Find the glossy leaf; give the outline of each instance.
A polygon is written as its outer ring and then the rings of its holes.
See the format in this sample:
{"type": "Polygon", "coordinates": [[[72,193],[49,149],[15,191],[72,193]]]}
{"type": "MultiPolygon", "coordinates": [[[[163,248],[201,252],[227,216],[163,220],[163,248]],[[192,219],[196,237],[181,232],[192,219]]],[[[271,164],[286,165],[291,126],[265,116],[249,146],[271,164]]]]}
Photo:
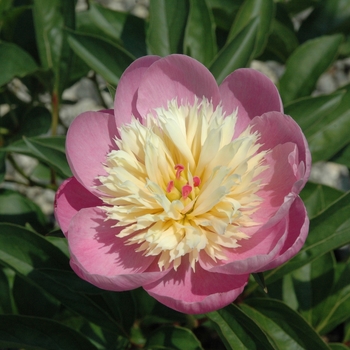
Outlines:
{"type": "Polygon", "coordinates": [[[318,79],[325,70],[332,64],[336,57],[341,43],[344,38],[340,35],[334,35],[330,36],[326,36],[311,40],[298,47],[290,57],[287,62],[285,72],[280,80],[279,88],[282,99],[284,103],[288,103],[298,98],[310,95],[314,89],[318,79]]]}
{"type": "Polygon", "coordinates": [[[350,2],[342,0],[333,0],[331,1],[320,1],[309,16],[303,21],[299,30],[298,35],[302,41],[305,41],[315,37],[333,33],[343,33],[345,34],[350,32],[350,2]],[[323,24],[327,23],[327,25],[323,24]]]}
{"type": "Polygon", "coordinates": [[[44,292],[49,294],[68,308],[83,316],[88,320],[114,333],[120,332],[124,332],[121,325],[107,312],[100,306],[87,296],[88,293],[94,294],[102,294],[101,290],[80,279],[76,274],[72,272],[68,264],[68,258],[56,247],[48,241],[33,232],[19,226],[0,223],[0,263],[11,268],[18,273],[29,282],[34,283],[36,287],[41,288],[44,292]]]}
{"type": "Polygon", "coordinates": [[[321,160],[328,160],[350,142],[348,131],[350,127],[350,90],[348,85],[348,88],[337,108],[332,111],[318,123],[309,129],[308,134],[308,140],[314,163],[321,160]]]}
{"type": "Polygon", "coordinates": [[[350,243],[350,220],[348,214],[350,210],[350,192],[341,197],[319,215],[311,220],[310,225],[309,234],[304,246],[298,255],[297,255],[287,263],[265,273],[264,274],[266,283],[270,283],[299,268],[311,262],[322,255],[344,245],[350,243]]]}
{"type": "Polygon", "coordinates": [[[120,320],[115,320],[110,310],[106,311],[104,307],[100,305],[100,297],[95,301],[95,297],[89,297],[88,293],[102,294],[102,291],[79,278],[73,271],[66,271],[59,269],[43,268],[33,270],[27,277],[27,278],[63,304],[69,309],[77,313],[82,316],[87,320],[107,330],[116,334],[122,334],[126,335],[120,320]]]}
{"type": "Polygon", "coordinates": [[[249,63],[252,57],[254,50],[258,28],[258,19],[255,18],[240,32],[229,42],[222,48],[212,63],[209,68],[219,84],[223,81],[225,77],[236,69],[246,67],[249,63]]]}
{"type": "Polygon", "coordinates": [[[252,318],[251,318],[239,308],[234,303],[220,310],[209,313],[207,315],[214,324],[214,326],[227,349],[267,349],[275,349],[270,342],[263,331],[252,318]]]}
{"type": "MultiPolygon", "coordinates": [[[[6,171],[6,161],[5,163],[6,157],[6,153],[1,151],[1,146],[0,148],[0,183],[4,180],[6,171]]],[[[1,141],[1,135],[0,137],[0,143],[1,141]]]]}
{"type": "Polygon", "coordinates": [[[334,155],[330,160],[333,162],[334,162],[345,165],[348,168],[350,168],[350,145],[347,145],[334,155]]]}
{"type": "Polygon", "coordinates": [[[329,116],[330,112],[334,111],[336,107],[338,107],[344,97],[345,91],[339,91],[332,94],[319,96],[315,97],[305,97],[290,103],[285,106],[285,114],[292,116],[294,120],[298,123],[307,137],[312,136],[315,131],[319,129],[318,126],[322,121],[325,117],[329,116]]]}
{"type": "Polygon", "coordinates": [[[70,269],[67,257],[57,248],[47,241],[41,236],[23,227],[11,224],[0,223],[0,262],[12,268],[22,275],[27,275],[36,269],[43,268],[54,268],[68,270],[70,269]]]}
{"type": "Polygon", "coordinates": [[[84,349],[85,350],[97,350],[95,346],[79,333],[70,328],[50,319],[39,318],[16,315],[0,315],[0,347],[33,349],[68,350],[84,349]]]}
{"type": "Polygon", "coordinates": [[[205,65],[208,66],[217,52],[215,32],[215,25],[212,13],[208,7],[205,0],[190,0],[190,9],[185,32],[184,43],[184,53],[196,59],[205,65]]]}
{"type": "Polygon", "coordinates": [[[118,84],[120,77],[126,68],[131,64],[134,59],[134,57],[124,49],[116,44],[95,36],[73,32],[69,32],[68,40],[69,44],[74,51],[81,59],[85,61],[88,66],[93,69],[99,74],[108,82],[115,86],[118,84]]]}
{"type": "Polygon", "coordinates": [[[12,307],[11,294],[9,282],[7,276],[4,271],[4,268],[0,268],[0,314],[10,314],[13,312],[12,307]]]}
{"type": "Polygon", "coordinates": [[[34,60],[28,53],[18,46],[12,43],[0,42],[0,64],[2,72],[0,76],[0,87],[10,82],[13,78],[18,77],[23,77],[30,74],[34,73],[38,68],[38,67],[34,60]]]}
{"type": "Polygon", "coordinates": [[[243,304],[241,306],[242,310],[252,319],[256,322],[267,335],[270,341],[276,349],[329,349],[327,345],[301,316],[282,302],[277,300],[264,298],[254,298],[248,300],[243,304]]]}
{"type": "Polygon", "coordinates": [[[68,177],[72,176],[72,174],[66,159],[64,148],[65,141],[65,137],[58,136],[56,137],[45,137],[25,138],[14,143],[6,147],[6,151],[10,152],[14,152],[27,155],[36,158],[54,169],[60,174],[64,177],[68,177]]]}
{"type": "Polygon", "coordinates": [[[188,12],[188,2],[185,0],[172,1],[164,0],[150,0],[149,17],[149,27],[147,33],[147,44],[150,54],[165,56],[174,53],[181,53],[182,51],[183,42],[182,42],[185,29],[188,12]]]}
{"type": "Polygon", "coordinates": [[[349,347],[341,343],[329,343],[329,346],[331,350],[348,350],[349,348],[349,347]]]}
{"type": "Polygon", "coordinates": [[[42,288],[39,288],[20,277],[17,273],[14,280],[13,288],[12,291],[14,300],[19,314],[29,316],[49,318],[53,318],[58,311],[61,304],[51,296],[44,292],[42,288]]]}
{"type": "Polygon", "coordinates": [[[270,57],[280,62],[285,63],[288,58],[298,46],[299,44],[298,40],[293,30],[292,30],[282,22],[275,19],[272,20],[271,30],[265,50],[270,57]]]}
{"type": "Polygon", "coordinates": [[[191,350],[203,350],[203,349],[200,343],[193,333],[189,329],[185,328],[176,326],[166,326],[159,328],[148,337],[146,345],[147,349],[165,349],[184,350],[182,349],[191,350]]]}
{"type": "MultiPolygon", "coordinates": [[[[306,265],[286,276],[285,275],[283,286],[283,299],[286,304],[296,310],[299,311],[306,321],[316,329],[318,324],[328,317],[330,309],[325,307],[329,298],[332,294],[332,290],[335,277],[334,269],[336,265],[336,263],[333,252],[321,256],[311,263],[306,265]]],[[[271,290],[273,290],[273,285],[271,285],[271,290]]]]}
{"type": "Polygon", "coordinates": [[[23,195],[16,191],[7,189],[0,189],[0,222],[6,222],[24,226],[29,223],[37,232],[45,232],[45,228],[47,221],[39,206],[29,199],[23,195]]]}
{"type": "Polygon", "coordinates": [[[207,4],[211,9],[214,16],[215,22],[218,27],[226,31],[230,29],[233,21],[238,11],[244,0],[207,0],[207,4]]]}
{"type": "Polygon", "coordinates": [[[301,193],[301,197],[307,209],[308,215],[310,219],[314,218],[319,214],[326,208],[342,196],[343,192],[334,188],[324,185],[308,182],[304,188],[301,193]]]}
{"type": "Polygon", "coordinates": [[[332,289],[326,301],[322,305],[322,310],[320,311],[323,316],[321,322],[317,323],[316,330],[321,334],[325,334],[327,333],[346,320],[349,319],[350,311],[350,269],[349,265],[345,263],[346,264],[337,264],[335,271],[336,275],[335,277],[335,281],[332,286],[332,289]]]}
{"type": "Polygon", "coordinates": [[[36,106],[25,112],[22,118],[21,118],[19,127],[15,135],[11,138],[11,142],[12,142],[23,137],[23,136],[30,137],[38,136],[46,133],[49,131],[51,124],[51,114],[48,109],[40,106],[36,106]]]}
{"type": "MultiPolygon", "coordinates": [[[[146,40],[145,31],[145,20],[130,14],[111,10],[111,9],[101,6],[96,3],[91,3],[89,14],[92,24],[115,42],[121,43],[126,49],[136,57],[145,56],[147,52],[145,40],[146,40]]],[[[87,29],[86,25],[83,29],[87,29]]]]}
{"type": "Polygon", "coordinates": [[[267,42],[267,39],[270,32],[271,28],[272,21],[274,17],[274,4],[273,0],[246,0],[243,4],[237,14],[234,22],[230,30],[228,37],[228,42],[238,35],[254,18],[258,18],[259,23],[258,28],[255,50],[254,51],[253,57],[257,57],[263,50],[267,42]]]}
{"type": "Polygon", "coordinates": [[[59,97],[69,79],[70,70],[70,66],[72,55],[71,51],[67,42],[67,35],[64,28],[75,29],[75,0],[53,0],[49,1],[43,0],[34,0],[33,14],[36,33],[37,45],[39,50],[39,54],[42,66],[46,69],[52,69],[54,73],[54,81],[53,86],[59,97]]]}

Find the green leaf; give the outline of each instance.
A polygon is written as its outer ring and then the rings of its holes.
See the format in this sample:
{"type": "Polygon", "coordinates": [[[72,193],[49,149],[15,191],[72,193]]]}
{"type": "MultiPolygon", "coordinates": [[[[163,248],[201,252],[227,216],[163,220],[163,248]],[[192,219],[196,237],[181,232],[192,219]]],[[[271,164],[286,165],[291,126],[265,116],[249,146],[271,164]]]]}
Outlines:
{"type": "Polygon", "coordinates": [[[72,176],[72,174],[66,159],[64,148],[65,141],[65,137],[59,136],[54,137],[42,137],[24,138],[6,147],[5,150],[8,152],[13,152],[27,155],[36,158],[49,166],[55,170],[64,177],[68,177],[72,176]]]}
{"type": "Polygon", "coordinates": [[[350,86],[346,86],[347,90],[338,106],[319,122],[308,130],[308,140],[310,149],[312,154],[313,162],[316,162],[322,160],[328,160],[344,147],[350,142],[347,130],[350,128],[350,86]]]}
{"type": "Polygon", "coordinates": [[[149,17],[149,26],[146,35],[147,46],[150,54],[164,56],[175,53],[181,53],[183,44],[183,40],[188,12],[188,1],[184,0],[173,1],[163,0],[150,0],[149,17]]]}
{"type": "Polygon", "coordinates": [[[210,70],[219,84],[223,81],[225,77],[236,69],[246,67],[249,63],[252,57],[254,50],[258,28],[258,19],[255,18],[240,32],[222,48],[210,66],[210,70]]]}
{"type": "Polygon", "coordinates": [[[267,42],[267,39],[270,32],[271,28],[272,21],[274,17],[274,4],[273,0],[246,0],[243,4],[237,14],[234,22],[230,30],[229,35],[227,40],[230,41],[235,37],[255,18],[258,18],[258,22],[259,21],[255,48],[254,53],[251,57],[256,57],[261,54],[267,42]]]}
{"type": "Polygon", "coordinates": [[[15,301],[17,307],[18,313],[22,315],[40,317],[49,318],[53,318],[59,309],[60,303],[51,296],[44,292],[42,288],[39,288],[20,277],[16,273],[13,286],[13,297],[15,301]]]}
{"type": "Polygon", "coordinates": [[[207,0],[207,4],[211,9],[214,16],[217,27],[226,31],[230,30],[232,23],[238,11],[244,0],[207,0]]]}
{"type": "Polygon", "coordinates": [[[265,52],[270,55],[276,60],[284,64],[288,58],[298,46],[299,44],[298,40],[293,30],[292,30],[287,26],[283,23],[273,18],[271,28],[271,32],[268,38],[268,41],[266,45],[265,52]]]}
{"type": "Polygon", "coordinates": [[[292,116],[302,129],[306,137],[310,137],[319,130],[319,126],[322,121],[326,117],[338,107],[344,97],[345,91],[338,91],[328,95],[319,96],[315,97],[305,97],[290,103],[286,104],[285,109],[285,114],[292,116]]]}
{"type": "Polygon", "coordinates": [[[350,145],[348,145],[343,148],[330,159],[330,161],[345,165],[348,168],[350,168],[350,145]]]}
{"type": "Polygon", "coordinates": [[[184,43],[184,53],[203,63],[204,65],[208,66],[217,52],[215,29],[215,24],[213,16],[207,5],[205,0],[190,0],[190,9],[185,32],[184,43]]]}
{"type": "Polygon", "coordinates": [[[175,326],[164,326],[159,328],[148,337],[146,345],[146,348],[153,349],[163,349],[184,350],[182,349],[191,350],[203,350],[203,349],[200,343],[193,333],[189,329],[175,326]]]}
{"type": "Polygon", "coordinates": [[[298,35],[302,41],[304,41],[323,35],[334,33],[341,33],[348,34],[350,31],[350,4],[348,1],[338,0],[333,0],[331,1],[320,1],[311,13],[301,24],[298,35]]]}
{"type": "Polygon", "coordinates": [[[35,106],[30,109],[25,113],[21,119],[20,123],[19,128],[16,132],[15,136],[11,138],[11,142],[19,139],[23,137],[23,136],[30,137],[38,136],[48,132],[50,128],[51,124],[51,114],[48,109],[40,106],[35,106]]]}
{"type": "MultiPolygon", "coordinates": [[[[5,176],[6,172],[6,161],[5,163],[6,157],[6,153],[0,151],[0,183],[4,181],[5,176]]],[[[0,143],[1,141],[1,135],[0,137],[0,143]]]]}
{"type": "Polygon", "coordinates": [[[315,328],[320,334],[326,334],[332,330],[337,326],[350,318],[350,266],[346,263],[344,264],[338,264],[335,268],[335,281],[332,285],[332,289],[328,295],[328,297],[321,305],[320,315],[322,315],[322,318],[315,328]]]}
{"type": "Polygon", "coordinates": [[[96,3],[92,3],[89,12],[92,24],[96,26],[102,32],[114,41],[120,42],[126,49],[136,57],[145,56],[147,52],[145,40],[146,40],[145,29],[145,20],[127,13],[119,12],[101,6],[96,3]]]}
{"type": "Polygon", "coordinates": [[[39,50],[39,54],[42,66],[46,69],[52,69],[54,73],[54,82],[52,88],[57,91],[59,98],[69,80],[71,59],[72,59],[72,53],[67,42],[67,34],[64,28],[75,29],[75,5],[76,1],[72,0],[53,0],[49,1],[43,0],[34,0],[33,14],[36,34],[37,44],[39,50]]]}
{"type": "Polygon", "coordinates": [[[281,78],[279,88],[282,99],[285,104],[298,98],[310,95],[314,89],[315,86],[318,79],[325,70],[332,64],[336,57],[341,43],[343,39],[342,35],[338,35],[326,36],[311,40],[305,43],[295,50],[288,60],[286,66],[285,72],[281,78]]]}
{"type": "Polygon", "coordinates": [[[105,292],[80,279],[74,272],[51,268],[41,268],[33,270],[30,274],[26,276],[29,280],[59,301],[69,309],[77,313],[82,316],[87,320],[115,334],[120,334],[127,335],[128,330],[124,330],[123,326],[120,319],[116,320],[111,310],[106,310],[101,302],[101,298],[93,296],[105,292]]]}
{"type": "MultiPolygon", "coordinates": [[[[335,258],[333,253],[328,253],[321,256],[312,262],[284,277],[283,282],[283,295],[282,297],[285,303],[300,313],[309,324],[315,329],[320,322],[328,315],[328,310],[324,307],[331,292],[334,280],[334,268],[336,264],[335,258]]],[[[270,290],[274,290],[272,284],[270,290]]]]}
{"type": "Polygon", "coordinates": [[[108,82],[115,86],[118,84],[120,77],[125,70],[133,61],[134,57],[123,48],[120,46],[96,36],[79,33],[70,31],[69,33],[68,40],[69,44],[75,53],[108,82]]]}
{"type": "Polygon", "coordinates": [[[335,249],[350,243],[350,221],[349,217],[350,205],[350,192],[348,192],[330,206],[319,215],[311,220],[310,225],[309,234],[305,244],[301,251],[292,259],[288,262],[280,266],[273,270],[264,273],[266,283],[278,280],[288,273],[293,271],[311,262],[322,255],[335,249]]]}
{"type": "Polygon", "coordinates": [[[41,236],[23,227],[11,224],[0,223],[0,262],[10,267],[22,275],[26,276],[36,269],[43,268],[58,268],[66,270],[70,270],[68,263],[68,258],[57,248],[46,240],[41,236]]]}
{"type": "Polygon", "coordinates": [[[348,350],[349,348],[349,347],[341,343],[330,343],[328,344],[331,350],[348,350]]]}
{"type": "Polygon", "coordinates": [[[262,298],[251,298],[241,305],[242,310],[252,319],[256,322],[267,335],[270,341],[276,349],[329,349],[329,348],[308,323],[296,312],[280,301],[272,299],[262,298]]]}
{"type": "Polygon", "coordinates": [[[101,306],[88,296],[88,294],[97,295],[105,292],[79,278],[76,274],[72,272],[69,266],[67,256],[58,248],[42,237],[33,232],[19,226],[0,223],[0,263],[11,268],[28,281],[53,297],[67,307],[90,321],[114,333],[126,334],[119,320],[114,320],[110,310],[106,312],[101,306]]]}
{"type": "Polygon", "coordinates": [[[35,350],[45,349],[56,350],[75,350],[77,349],[92,350],[98,349],[93,345],[84,337],[79,333],[70,328],[50,319],[39,318],[14,315],[0,315],[0,346],[3,347],[32,349],[35,350]]]}
{"type": "Polygon", "coordinates": [[[39,207],[32,201],[26,197],[20,194],[19,192],[7,189],[0,189],[0,222],[6,222],[20,225],[24,226],[28,223],[38,232],[44,233],[47,222],[46,218],[39,207]]]}
{"type": "Polygon", "coordinates": [[[302,198],[307,209],[308,215],[310,219],[314,218],[319,214],[326,208],[338,199],[344,194],[343,192],[334,188],[324,185],[308,182],[304,188],[301,193],[301,198],[302,198]]]}
{"type": "Polygon", "coordinates": [[[239,308],[234,303],[220,310],[206,314],[214,324],[214,326],[227,349],[232,349],[243,350],[247,349],[251,350],[258,349],[275,349],[270,342],[261,328],[246,314],[239,308]]]}
{"type": "Polygon", "coordinates": [[[0,64],[2,72],[0,76],[0,87],[10,82],[14,77],[20,77],[20,78],[33,73],[38,69],[38,67],[34,60],[28,53],[18,46],[11,43],[7,43],[2,41],[0,44],[0,64]]]}
{"type": "Polygon", "coordinates": [[[9,281],[6,274],[4,273],[4,269],[0,267],[0,314],[9,314],[13,313],[12,307],[11,294],[10,288],[9,281]]]}
{"type": "Polygon", "coordinates": [[[254,273],[252,274],[255,280],[258,284],[264,291],[266,293],[268,293],[268,288],[267,290],[266,284],[264,279],[264,275],[261,271],[260,273],[254,273]]]}

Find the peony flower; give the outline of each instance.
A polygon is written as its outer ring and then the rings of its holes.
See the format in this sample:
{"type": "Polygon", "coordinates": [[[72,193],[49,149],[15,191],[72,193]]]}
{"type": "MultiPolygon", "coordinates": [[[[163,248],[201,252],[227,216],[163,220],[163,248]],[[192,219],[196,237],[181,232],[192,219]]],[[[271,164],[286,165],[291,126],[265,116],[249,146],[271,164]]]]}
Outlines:
{"type": "Polygon", "coordinates": [[[186,313],[204,313],[224,307],[236,299],[243,290],[250,274],[274,268],[291,258],[300,250],[307,236],[309,222],[304,205],[298,195],[308,179],[311,161],[307,142],[301,130],[291,117],[284,115],[281,99],[275,85],[260,72],[250,69],[239,69],[230,74],[219,87],[212,75],[202,64],[191,58],[180,54],[163,58],[152,56],[142,57],[130,65],[121,78],[116,92],[114,110],[83,113],[74,120],[68,131],[66,147],[68,161],[74,176],[63,183],[57,192],[55,210],[57,221],[68,240],[72,269],[83,279],[103,289],[115,291],[123,291],[142,287],[157,300],[171,308],[186,313]]]}

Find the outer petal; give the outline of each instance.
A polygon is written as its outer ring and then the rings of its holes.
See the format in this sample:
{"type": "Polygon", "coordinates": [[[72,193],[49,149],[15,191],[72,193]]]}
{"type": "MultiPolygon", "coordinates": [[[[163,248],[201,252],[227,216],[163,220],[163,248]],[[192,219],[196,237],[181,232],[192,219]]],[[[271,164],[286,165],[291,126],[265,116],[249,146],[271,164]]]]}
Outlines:
{"type": "Polygon", "coordinates": [[[283,112],[283,105],[278,90],[271,80],[258,71],[247,68],[243,68],[235,71],[225,78],[225,79],[219,87],[223,103],[223,108],[226,114],[231,114],[238,106],[238,120],[236,126],[236,135],[239,135],[246,127],[251,120],[255,117],[271,111],[283,112]]]}
{"type": "Polygon", "coordinates": [[[261,150],[273,149],[276,145],[292,142],[296,144],[298,148],[299,161],[304,164],[300,170],[303,173],[299,175],[303,180],[303,185],[306,183],[311,171],[311,157],[308,145],[306,139],[297,123],[290,117],[277,112],[270,112],[262,115],[262,116],[254,118],[251,123],[252,127],[252,131],[258,131],[261,136],[260,137],[259,141],[262,145],[261,150]]]}
{"type": "Polygon", "coordinates": [[[177,271],[171,270],[163,279],[144,286],[144,289],[153,297],[169,307],[181,312],[189,314],[196,314],[210,312],[221,308],[227,305],[236,299],[242,292],[248,280],[249,274],[235,276],[209,272],[204,270],[197,264],[195,273],[188,264],[181,263],[177,271]]]}
{"type": "Polygon", "coordinates": [[[227,260],[214,262],[204,254],[200,254],[200,264],[203,268],[212,272],[227,274],[246,274],[258,271],[261,266],[264,266],[271,262],[281,250],[288,235],[288,220],[285,217],[272,227],[262,227],[251,237],[241,243],[241,247],[233,249],[226,249],[225,253],[227,257],[227,260]]]}
{"type": "Polygon", "coordinates": [[[121,78],[117,88],[116,93],[114,104],[115,118],[117,127],[121,127],[121,124],[130,122],[132,115],[140,119],[141,117],[136,108],[136,102],[138,95],[138,88],[144,74],[151,65],[156,61],[161,58],[157,56],[146,56],[140,58],[136,60],[126,69],[121,78]]]}
{"type": "Polygon", "coordinates": [[[144,74],[138,92],[137,108],[141,116],[145,116],[154,109],[160,107],[167,107],[168,101],[177,98],[179,104],[181,101],[193,103],[196,95],[200,99],[205,97],[212,101],[215,107],[220,103],[220,96],[217,84],[213,76],[206,67],[197,61],[185,55],[170,55],[155,62],[144,74]]]}
{"type": "Polygon", "coordinates": [[[121,228],[111,228],[111,221],[105,221],[105,216],[102,210],[95,208],[87,208],[79,211],[74,217],[69,227],[68,242],[70,250],[71,260],[71,266],[76,273],[83,279],[103,289],[118,291],[130,290],[154,281],[163,277],[168,271],[160,272],[154,257],[146,257],[139,253],[135,253],[135,245],[127,245],[124,239],[116,237],[121,228]]]}
{"type": "Polygon", "coordinates": [[[290,210],[289,215],[289,220],[288,235],[286,240],[281,250],[274,260],[267,265],[262,268],[258,270],[259,272],[271,269],[276,267],[282,264],[297,254],[300,250],[304,244],[307,237],[309,226],[309,220],[307,214],[306,209],[300,197],[297,197],[293,203],[290,210]]]}
{"type": "Polygon", "coordinates": [[[103,165],[106,159],[106,155],[113,149],[118,148],[113,140],[117,134],[114,117],[112,114],[104,112],[86,112],[81,114],[74,120],[69,129],[67,134],[66,149],[68,162],[75,178],[86,188],[94,194],[99,195],[99,191],[93,187],[100,184],[97,179],[97,176],[106,175],[103,165]]]}
{"type": "Polygon", "coordinates": [[[299,192],[303,184],[302,175],[297,171],[299,166],[297,146],[293,143],[289,142],[288,143],[277,145],[265,158],[268,169],[263,172],[260,176],[262,187],[256,194],[263,199],[259,209],[254,213],[252,217],[255,222],[259,222],[264,224],[270,219],[270,227],[286,215],[292,203],[299,192]]]}
{"type": "Polygon", "coordinates": [[[79,210],[83,208],[94,207],[102,205],[102,201],[97,197],[92,194],[87,190],[73,177],[64,181],[61,185],[56,193],[55,202],[54,208],[55,208],[54,214],[57,221],[64,234],[67,236],[68,230],[69,225],[72,219],[79,210]]]}

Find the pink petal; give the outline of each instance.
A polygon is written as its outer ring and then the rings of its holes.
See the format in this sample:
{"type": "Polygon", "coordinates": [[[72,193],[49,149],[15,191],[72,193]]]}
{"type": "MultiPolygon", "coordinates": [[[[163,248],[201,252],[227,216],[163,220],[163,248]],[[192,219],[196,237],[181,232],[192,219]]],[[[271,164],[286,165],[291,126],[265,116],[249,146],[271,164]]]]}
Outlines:
{"type": "Polygon", "coordinates": [[[301,176],[303,185],[307,182],[311,169],[311,157],[308,145],[306,139],[297,123],[290,117],[277,112],[270,112],[258,117],[254,118],[251,123],[252,127],[252,131],[258,131],[260,135],[259,143],[263,144],[260,150],[272,149],[279,144],[283,144],[291,141],[297,145],[298,149],[299,162],[304,164],[302,167],[303,173],[299,175],[301,176]]]}
{"type": "Polygon", "coordinates": [[[140,58],[136,60],[126,69],[121,78],[117,87],[114,105],[116,124],[118,128],[125,123],[129,123],[133,114],[138,119],[142,118],[136,108],[136,102],[138,95],[138,89],[141,81],[144,74],[151,65],[156,61],[161,58],[157,56],[146,56],[140,58]]]}
{"type": "Polygon", "coordinates": [[[75,178],[86,188],[94,194],[99,195],[99,191],[93,187],[100,184],[97,179],[97,176],[106,175],[103,165],[106,160],[106,156],[112,149],[116,149],[117,147],[113,139],[116,137],[117,133],[114,116],[108,112],[85,112],[76,117],[69,129],[67,134],[66,149],[68,162],[75,178]]]}
{"type": "Polygon", "coordinates": [[[87,190],[73,177],[64,181],[61,185],[56,193],[55,202],[55,210],[54,214],[57,221],[63,233],[67,236],[68,230],[69,225],[72,219],[79,210],[83,208],[94,207],[102,205],[102,201],[87,190]]]}
{"type": "Polygon", "coordinates": [[[197,314],[209,312],[222,308],[235,300],[242,292],[248,280],[249,274],[235,276],[209,272],[204,270],[197,263],[195,273],[188,264],[181,263],[177,271],[173,270],[160,280],[144,286],[144,289],[154,298],[171,308],[184,313],[191,314],[197,314]]]}
{"type": "Polygon", "coordinates": [[[283,105],[278,90],[271,80],[261,73],[255,70],[247,68],[241,68],[243,69],[238,69],[225,78],[225,79],[219,87],[223,103],[223,108],[226,114],[231,114],[238,106],[238,120],[236,126],[236,135],[238,135],[244,130],[251,120],[255,117],[271,111],[283,112],[283,105]]]}
{"type": "Polygon", "coordinates": [[[287,218],[283,218],[272,227],[261,227],[253,236],[246,240],[240,241],[241,247],[233,249],[226,249],[225,253],[228,259],[216,262],[210,259],[202,252],[200,256],[200,264],[203,268],[212,272],[227,274],[245,274],[254,272],[259,270],[260,267],[265,266],[272,261],[281,250],[288,235],[288,222],[287,218]]]}
{"type": "Polygon", "coordinates": [[[117,291],[121,291],[133,289],[162,278],[168,271],[159,272],[155,257],[146,257],[139,253],[134,252],[137,246],[133,245],[127,245],[124,239],[116,237],[121,228],[111,227],[115,222],[109,221],[105,221],[105,214],[101,209],[95,208],[86,208],[79,211],[74,217],[68,231],[68,242],[70,250],[71,260],[71,266],[76,273],[83,279],[103,289],[117,291]]]}
{"type": "Polygon", "coordinates": [[[265,158],[268,169],[263,172],[259,177],[261,181],[262,187],[257,193],[258,196],[263,199],[259,210],[251,216],[253,220],[264,224],[274,216],[273,221],[269,224],[272,225],[286,215],[291,204],[300,191],[300,188],[303,183],[297,170],[299,165],[298,156],[298,151],[297,146],[293,143],[289,142],[284,144],[278,145],[269,152],[265,158]]]}
{"type": "Polygon", "coordinates": [[[281,250],[278,254],[274,259],[274,260],[262,268],[258,270],[259,272],[268,270],[276,267],[282,264],[297,254],[300,250],[304,244],[307,237],[309,226],[309,221],[305,207],[299,196],[293,203],[290,210],[289,215],[289,220],[288,235],[286,240],[281,250]]]}
{"type": "Polygon", "coordinates": [[[155,62],[144,74],[138,92],[137,108],[141,116],[145,116],[151,111],[159,107],[167,107],[169,101],[176,98],[179,104],[180,102],[193,104],[196,95],[200,99],[205,97],[212,101],[215,107],[219,104],[220,100],[219,90],[215,79],[206,67],[197,61],[185,55],[170,55],[155,62]]]}

